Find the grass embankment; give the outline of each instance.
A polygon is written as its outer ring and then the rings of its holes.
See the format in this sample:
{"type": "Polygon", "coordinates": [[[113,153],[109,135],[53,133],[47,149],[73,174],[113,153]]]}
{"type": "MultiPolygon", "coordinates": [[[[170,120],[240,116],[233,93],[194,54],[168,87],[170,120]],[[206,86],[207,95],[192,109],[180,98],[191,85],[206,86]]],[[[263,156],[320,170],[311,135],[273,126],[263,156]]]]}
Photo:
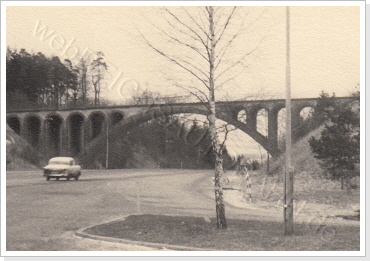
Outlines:
{"type": "MultiPolygon", "coordinates": [[[[348,192],[341,190],[341,186],[340,182],[331,180],[324,177],[324,172],[320,166],[319,161],[315,159],[309,145],[308,141],[311,136],[319,137],[323,128],[318,128],[292,146],[292,164],[294,168],[294,200],[298,202],[304,202],[308,204],[320,205],[325,205],[336,208],[343,209],[358,210],[360,202],[360,189],[359,178],[352,179],[352,184],[357,188],[348,192]]],[[[259,202],[272,203],[278,202],[282,200],[283,192],[285,164],[285,155],[271,163],[269,176],[262,170],[256,173],[252,173],[253,191],[254,200],[259,202]]]]}
{"type": "Polygon", "coordinates": [[[32,148],[28,142],[20,136],[13,131],[7,124],[6,127],[6,137],[7,141],[6,148],[6,164],[7,170],[29,170],[38,169],[43,166],[46,162],[46,160],[36,149],[32,148]]]}
{"type": "Polygon", "coordinates": [[[212,250],[243,251],[342,251],[359,251],[359,227],[355,226],[309,226],[302,224],[295,225],[295,232],[293,236],[283,236],[283,232],[282,224],[277,222],[270,222],[254,220],[228,220],[228,228],[225,230],[217,230],[215,227],[215,220],[208,220],[198,217],[151,215],[135,215],[127,217],[125,220],[115,221],[93,227],[84,232],[91,234],[129,240],[182,246],[212,250]]]}

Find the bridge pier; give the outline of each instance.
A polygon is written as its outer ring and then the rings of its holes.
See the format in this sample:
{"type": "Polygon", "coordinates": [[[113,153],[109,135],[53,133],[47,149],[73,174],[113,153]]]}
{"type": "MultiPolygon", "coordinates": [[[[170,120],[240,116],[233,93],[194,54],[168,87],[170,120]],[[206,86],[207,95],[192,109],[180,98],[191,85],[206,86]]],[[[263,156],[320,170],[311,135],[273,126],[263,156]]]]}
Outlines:
{"type": "Polygon", "coordinates": [[[84,146],[90,142],[91,142],[91,133],[90,135],[91,131],[91,123],[89,119],[87,119],[84,121],[83,128],[84,132],[83,134],[84,146]]]}
{"type": "Polygon", "coordinates": [[[300,114],[301,110],[301,107],[293,107],[292,110],[291,117],[292,125],[292,129],[293,131],[295,127],[299,126],[299,125],[301,122],[301,118],[300,114]]]}
{"type": "Polygon", "coordinates": [[[61,148],[59,154],[60,155],[68,155],[68,144],[67,127],[67,122],[64,120],[61,125],[61,148]]]}
{"type": "Polygon", "coordinates": [[[26,139],[27,131],[26,133],[25,126],[25,121],[24,123],[25,119],[23,118],[22,118],[18,121],[20,121],[20,129],[19,134],[22,138],[26,139]]]}
{"type": "Polygon", "coordinates": [[[51,114],[46,117],[46,129],[47,151],[49,152],[45,153],[50,157],[52,157],[62,155],[65,149],[64,146],[65,142],[63,141],[63,137],[65,137],[65,130],[64,123],[65,121],[59,115],[55,114],[51,114]]]}
{"type": "Polygon", "coordinates": [[[46,140],[46,136],[45,125],[46,125],[44,120],[42,120],[41,123],[40,128],[40,132],[39,137],[40,137],[38,145],[38,150],[42,153],[47,151],[46,140]]]}
{"type": "Polygon", "coordinates": [[[275,110],[272,110],[268,111],[268,137],[269,143],[270,143],[274,146],[278,146],[278,116],[276,111],[275,110]]]}
{"type": "Polygon", "coordinates": [[[256,111],[252,108],[248,108],[250,109],[246,110],[247,118],[247,125],[254,131],[258,130],[257,129],[257,115],[256,111]]]}
{"type": "Polygon", "coordinates": [[[66,121],[66,125],[67,147],[67,155],[72,156],[72,157],[79,153],[82,149],[84,147],[85,141],[85,135],[86,121],[84,115],[80,113],[75,113],[68,116],[66,121]]]}

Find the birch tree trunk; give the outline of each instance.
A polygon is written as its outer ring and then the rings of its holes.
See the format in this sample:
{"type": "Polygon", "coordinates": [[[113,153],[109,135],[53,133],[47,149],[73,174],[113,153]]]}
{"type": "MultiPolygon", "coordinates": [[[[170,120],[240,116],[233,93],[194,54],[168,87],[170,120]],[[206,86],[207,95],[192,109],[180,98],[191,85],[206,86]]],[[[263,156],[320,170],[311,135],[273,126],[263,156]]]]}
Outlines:
{"type": "Polygon", "coordinates": [[[213,7],[209,7],[209,19],[210,25],[209,32],[211,44],[210,53],[210,72],[209,70],[210,77],[209,100],[210,110],[209,119],[210,131],[214,153],[215,153],[215,168],[214,185],[215,195],[216,207],[217,229],[225,229],[227,228],[225,212],[225,208],[223,200],[223,191],[221,183],[221,179],[223,172],[223,161],[222,148],[218,140],[217,134],[216,123],[216,116],[215,93],[215,79],[214,75],[215,65],[215,44],[214,20],[213,13],[214,15],[213,7]]]}

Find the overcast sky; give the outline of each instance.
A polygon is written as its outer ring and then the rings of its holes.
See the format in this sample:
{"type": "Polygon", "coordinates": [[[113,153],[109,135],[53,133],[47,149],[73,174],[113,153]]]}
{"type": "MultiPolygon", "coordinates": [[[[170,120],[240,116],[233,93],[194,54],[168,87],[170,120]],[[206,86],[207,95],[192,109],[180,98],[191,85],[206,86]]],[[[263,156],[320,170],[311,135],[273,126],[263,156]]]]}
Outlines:
{"type": "MultiPolygon", "coordinates": [[[[130,86],[139,85],[144,88],[161,91],[167,94],[180,92],[166,81],[163,74],[174,71],[174,67],[147,46],[140,35],[139,31],[149,39],[162,39],[160,34],[150,23],[162,26],[164,21],[160,7],[7,7],[7,46],[18,49],[24,48],[30,52],[41,52],[47,55],[58,55],[61,59],[77,57],[86,50],[103,52],[109,65],[109,78],[107,75],[107,88],[117,79],[113,88],[101,95],[119,101],[129,94],[130,86]],[[71,43],[68,52],[63,51],[71,43]],[[79,54],[75,55],[77,49],[79,54]]],[[[316,97],[323,90],[330,93],[334,92],[339,96],[346,96],[360,81],[360,26],[359,7],[302,7],[291,7],[291,46],[292,96],[297,98],[316,97]]],[[[230,84],[228,93],[234,98],[243,97],[258,90],[271,97],[284,97],[285,83],[285,7],[242,7],[240,14],[249,13],[245,25],[253,24],[246,32],[236,48],[242,52],[258,47],[248,61],[248,67],[236,81],[230,84]]]]}
{"type": "MultiPolygon", "coordinates": [[[[61,60],[67,58],[74,61],[84,53],[102,51],[109,66],[109,74],[106,79],[106,88],[101,95],[118,103],[128,98],[133,89],[138,86],[169,95],[183,94],[180,90],[174,87],[164,76],[177,78],[178,70],[148,47],[139,32],[165,50],[167,46],[161,34],[151,25],[153,24],[167,30],[161,7],[115,7],[6,7],[7,25],[6,39],[8,47],[20,49],[24,48],[30,52],[59,56],[61,60]]],[[[291,60],[292,98],[317,97],[322,90],[331,93],[335,92],[337,96],[347,96],[360,81],[360,7],[339,7],[323,6],[315,7],[295,6],[290,8],[291,16],[291,60]]],[[[246,29],[235,48],[237,54],[252,50],[258,46],[246,62],[248,66],[235,81],[231,82],[219,97],[225,95],[234,99],[263,94],[266,98],[285,98],[285,25],[285,7],[242,7],[237,17],[240,21],[245,18],[246,29]]],[[[257,145],[250,146],[250,139],[246,146],[257,150],[257,145]]],[[[188,7],[189,12],[196,12],[194,8],[188,7]]]]}

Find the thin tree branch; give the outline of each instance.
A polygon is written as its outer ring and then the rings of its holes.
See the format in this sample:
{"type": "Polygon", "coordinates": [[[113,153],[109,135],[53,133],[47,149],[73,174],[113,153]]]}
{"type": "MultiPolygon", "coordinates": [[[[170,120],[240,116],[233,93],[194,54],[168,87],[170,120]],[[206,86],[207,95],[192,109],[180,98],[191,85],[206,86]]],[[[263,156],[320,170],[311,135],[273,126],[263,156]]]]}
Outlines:
{"type": "Polygon", "coordinates": [[[190,31],[195,35],[198,37],[198,38],[202,43],[205,48],[206,48],[207,52],[209,52],[209,50],[208,46],[204,41],[202,37],[193,29],[180,20],[180,19],[166,8],[165,9],[175,20],[186,28],[190,31]]]}
{"type": "Polygon", "coordinates": [[[209,36],[207,32],[204,28],[199,25],[199,24],[194,18],[186,9],[187,8],[183,7],[182,8],[184,11],[188,16],[194,23],[204,34],[209,40],[209,36]]]}
{"type": "Polygon", "coordinates": [[[205,103],[208,107],[208,97],[203,91],[196,87],[182,84],[179,83],[173,79],[165,75],[166,79],[171,82],[171,83],[177,87],[182,89],[188,92],[192,95],[196,97],[200,102],[205,103]],[[203,95],[203,99],[199,94],[199,93],[203,95]],[[195,91],[192,91],[193,90],[195,91]]]}
{"type": "Polygon", "coordinates": [[[245,53],[245,55],[240,59],[236,62],[234,63],[219,74],[218,75],[215,79],[215,81],[225,73],[227,72],[236,66],[240,64],[244,64],[244,59],[254,53],[258,48],[264,39],[266,37],[263,37],[255,48],[254,48],[249,52],[245,53]]]}
{"type": "MultiPolygon", "coordinates": [[[[189,65],[190,66],[205,76],[209,82],[209,77],[205,72],[195,65],[181,58],[175,56],[174,55],[172,59],[181,61],[182,62],[189,65]]],[[[204,82],[206,82],[205,79],[204,82]]]]}
{"type": "Polygon", "coordinates": [[[194,96],[202,103],[204,103],[207,108],[208,109],[209,109],[208,102],[208,96],[205,95],[205,93],[194,87],[192,88],[196,89],[197,92],[191,91],[189,87],[190,86],[185,86],[176,83],[175,86],[184,90],[188,92],[194,96]],[[204,97],[204,98],[199,95],[198,93],[202,94],[204,97]]]}
{"type": "Polygon", "coordinates": [[[216,41],[215,40],[215,45],[217,45],[220,40],[223,36],[229,24],[231,19],[232,19],[233,15],[234,14],[237,7],[234,7],[232,11],[228,17],[222,29],[222,31],[220,35],[216,41]]]}
{"type": "Polygon", "coordinates": [[[189,44],[185,43],[177,38],[174,37],[162,29],[155,25],[156,24],[151,23],[153,27],[154,27],[165,35],[172,40],[184,46],[189,48],[197,53],[208,62],[210,62],[209,61],[205,55],[197,48],[196,47],[189,44]]]}
{"type": "Polygon", "coordinates": [[[216,65],[215,67],[215,71],[217,69],[220,64],[223,60],[223,58],[226,53],[228,49],[232,44],[237,37],[241,35],[241,31],[243,27],[247,16],[245,16],[239,28],[238,32],[234,34],[231,38],[220,50],[218,56],[217,54],[215,60],[219,60],[216,65]]]}
{"type": "Polygon", "coordinates": [[[188,37],[189,37],[195,41],[196,41],[203,45],[202,41],[198,38],[178,28],[170,21],[166,18],[166,21],[168,24],[169,25],[174,29],[180,33],[188,37]]]}
{"type": "Polygon", "coordinates": [[[219,74],[218,75],[215,79],[215,81],[219,78],[224,74],[236,66],[240,64],[243,64],[243,60],[250,55],[256,50],[254,48],[253,50],[247,53],[239,60],[231,65],[219,74]]]}
{"type": "MultiPolygon", "coordinates": [[[[226,80],[220,84],[217,84],[216,88],[215,89],[215,90],[222,89],[223,85],[224,85],[229,82],[233,80],[241,74],[241,72],[238,73],[231,77],[226,80]]],[[[246,68],[245,66],[244,68],[246,68]]]]}
{"type": "MultiPolygon", "coordinates": [[[[219,57],[219,60],[216,66],[214,67],[216,68],[219,66],[222,61],[225,54],[232,43],[237,37],[241,35],[241,33],[240,33],[244,25],[247,15],[245,15],[243,20],[241,24],[237,33],[233,35],[231,39],[220,49],[219,53],[216,57],[217,60],[219,57]]],[[[245,30],[247,30],[255,24],[262,16],[266,11],[266,8],[259,16],[259,17],[250,24],[249,25],[245,30]]]]}
{"type": "Polygon", "coordinates": [[[152,45],[145,37],[140,31],[139,32],[148,45],[149,46],[159,54],[166,58],[172,62],[177,65],[181,68],[188,72],[192,75],[197,79],[200,81],[208,88],[208,86],[206,82],[191,70],[185,66],[169,56],[169,55],[161,51],[157,48],[152,45]]]}

